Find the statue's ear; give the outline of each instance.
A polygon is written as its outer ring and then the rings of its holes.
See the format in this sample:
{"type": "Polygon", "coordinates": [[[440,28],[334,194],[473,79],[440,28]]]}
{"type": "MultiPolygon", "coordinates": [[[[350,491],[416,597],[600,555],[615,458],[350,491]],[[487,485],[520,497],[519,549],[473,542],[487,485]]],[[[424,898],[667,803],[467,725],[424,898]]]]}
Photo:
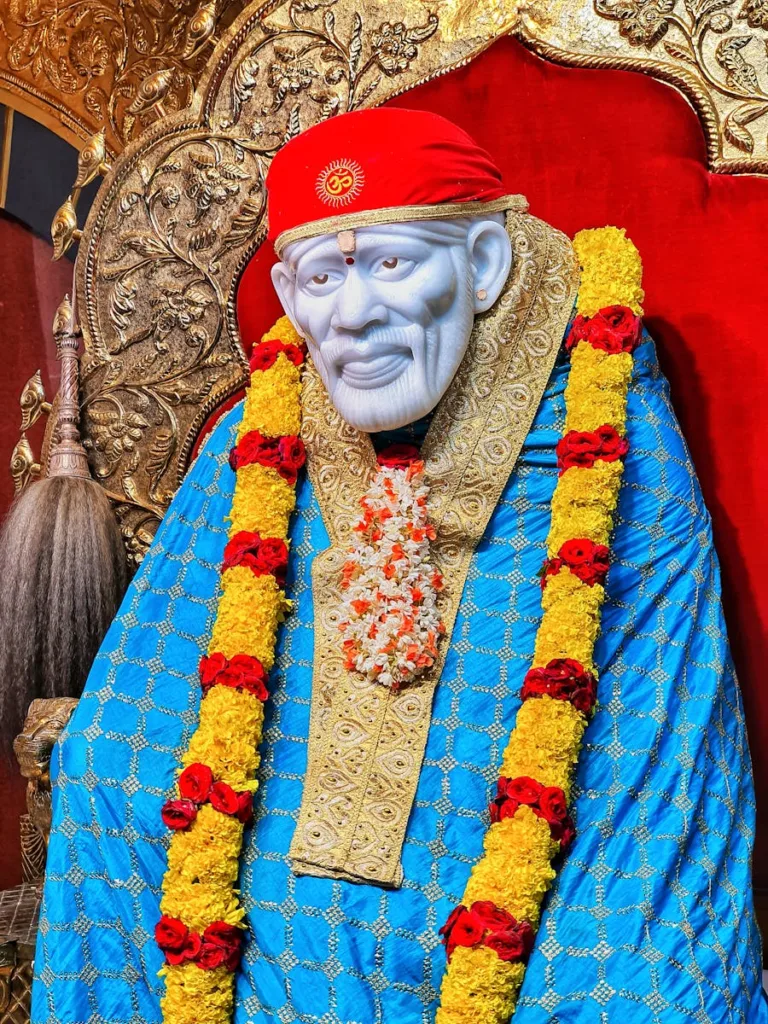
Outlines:
{"type": "Polygon", "coordinates": [[[467,236],[467,245],[473,276],[474,310],[476,314],[484,312],[491,308],[499,297],[509,274],[512,262],[512,249],[510,239],[504,226],[495,220],[488,219],[475,222],[471,227],[467,236]]]}
{"type": "Polygon", "coordinates": [[[271,268],[271,278],[276,292],[286,314],[299,334],[303,337],[303,333],[297,324],[294,312],[295,305],[296,277],[290,267],[283,262],[278,262],[271,268]]]}

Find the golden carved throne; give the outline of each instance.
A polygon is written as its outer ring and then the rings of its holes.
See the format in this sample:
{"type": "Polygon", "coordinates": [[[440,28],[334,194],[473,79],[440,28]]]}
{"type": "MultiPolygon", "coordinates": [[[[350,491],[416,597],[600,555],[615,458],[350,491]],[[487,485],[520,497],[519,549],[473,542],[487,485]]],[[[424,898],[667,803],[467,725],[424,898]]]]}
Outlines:
{"type": "MultiPolygon", "coordinates": [[[[154,35],[156,52],[129,67],[124,52],[104,55],[101,76],[115,95],[102,105],[66,88],[51,70],[22,56],[32,37],[11,0],[0,0],[6,39],[0,46],[0,88],[18,107],[58,123],[63,133],[83,141],[78,179],[53,224],[56,257],[79,240],[74,282],[84,346],[80,362],[80,425],[93,476],[110,496],[132,564],[139,563],[189,464],[198,437],[209,416],[246,382],[247,364],[239,332],[236,297],[242,273],[266,236],[264,179],[274,153],[287,140],[318,121],[349,110],[377,105],[471,62],[503,35],[511,35],[548,61],[590,68],[636,70],[677,87],[693,105],[702,124],[711,171],[768,174],[767,5],[757,0],[700,0],[667,4],[667,13],[645,0],[275,0],[245,7],[207,3],[176,18],[175,50],[159,28],[154,35]],[[101,172],[106,174],[81,232],[76,220],[80,188],[101,172]]],[[[76,701],[35,701],[16,747],[22,772],[29,779],[29,812],[22,822],[25,857],[23,886],[0,894],[0,1021],[27,1021],[33,944],[50,817],[49,754],[76,701]]],[[[35,456],[22,447],[15,452],[20,484],[28,481],[35,456]]],[[[50,423],[40,461],[44,473],[53,430],[50,423]]],[[[102,0],[112,19],[122,18],[118,4],[102,0]]],[[[126,37],[139,29],[124,24],[126,37]]],[[[157,26],[166,17],[158,7],[157,26]]]]}

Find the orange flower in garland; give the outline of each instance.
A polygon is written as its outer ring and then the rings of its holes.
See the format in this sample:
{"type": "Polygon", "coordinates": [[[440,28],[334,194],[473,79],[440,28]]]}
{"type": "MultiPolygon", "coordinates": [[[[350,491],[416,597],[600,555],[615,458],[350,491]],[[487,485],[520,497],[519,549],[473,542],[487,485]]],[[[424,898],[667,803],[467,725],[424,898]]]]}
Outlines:
{"type": "Polygon", "coordinates": [[[572,358],[566,393],[566,432],[556,447],[560,476],[553,499],[546,560],[541,575],[543,615],[536,639],[533,666],[524,679],[517,719],[504,754],[482,857],[472,870],[463,899],[441,930],[448,960],[435,1024],[505,1024],[512,1017],[539,921],[542,902],[556,875],[552,862],[571,842],[576,831],[568,810],[574,773],[584,732],[596,700],[597,686],[593,659],[610,553],[608,546],[628,442],[625,435],[627,393],[632,370],[632,353],[641,340],[641,263],[636,249],[619,228],[580,232],[573,243],[583,268],[577,315],[565,345],[572,358]]]}
{"type": "Polygon", "coordinates": [[[177,781],[178,795],[165,803],[161,818],[173,833],[155,938],[165,957],[162,1014],[167,1024],[229,1024],[234,1008],[234,973],[240,962],[245,925],[236,887],[244,827],[251,821],[269,672],[273,664],[277,629],[290,607],[284,592],[288,558],[288,519],[294,507],[297,475],[304,461],[304,447],[298,435],[301,421],[300,378],[303,349],[287,318],[282,318],[254,350],[251,359],[252,376],[230,465],[237,472],[229,535],[222,566],[222,590],[208,652],[200,661],[200,683],[203,692],[198,726],[182,759],[185,766],[177,781]]]}

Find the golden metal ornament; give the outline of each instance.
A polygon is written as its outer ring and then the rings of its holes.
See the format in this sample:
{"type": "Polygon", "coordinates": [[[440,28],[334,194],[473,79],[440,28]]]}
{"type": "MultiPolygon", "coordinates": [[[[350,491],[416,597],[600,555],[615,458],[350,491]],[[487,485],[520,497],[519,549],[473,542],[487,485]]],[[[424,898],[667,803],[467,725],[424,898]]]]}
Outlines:
{"type": "Polygon", "coordinates": [[[50,760],[52,748],[77,705],[77,699],[68,697],[36,699],[31,703],[23,729],[14,742],[14,752],[19,763],[21,773],[27,780],[27,806],[30,817],[47,841],[51,823],[51,797],[50,760]]]}
{"type": "Polygon", "coordinates": [[[205,44],[212,40],[217,21],[217,4],[216,0],[211,1],[202,5],[191,20],[188,26],[183,54],[184,58],[188,59],[201,51],[205,44]]]}
{"type": "Polygon", "coordinates": [[[476,37],[491,40],[512,32],[518,24],[521,10],[525,7],[527,0],[485,0],[481,2],[474,0],[442,0],[437,8],[442,25],[444,37],[452,40],[476,37]]]}
{"type": "Polygon", "coordinates": [[[162,117],[166,114],[162,105],[173,79],[173,70],[165,68],[155,72],[146,77],[141,83],[133,100],[127,108],[127,112],[134,116],[148,112],[154,106],[162,117]]]}
{"type": "Polygon", "coordinates": [[[89,139],[78,155],[78,172],[73,188],[80,190],[101,174],[107,174],[110,168],[106,161],[106,136],[105,129],[101,129],[89,139]]]}
{"type": "Polygon", "coordinates": [[[21,493],[29,483],[41,474],[41,464],[34,454],[26,434],[22,433],[11,454],[10,469],[16,495],[21,493]]]}
{"type": "MultiPolygon", "coordinates": [[[[411,57],[409,47],[415,44],[399,31],[399,26],[427,14],[439,21],[441,43],[464,48],[467,61],[503,34],[513,34],[546,59],[579,66],[641,71],[676,87],[688,97],[703,123],[711,169],[736,173],[768,173],[768,18],[766,0],[541,0],[393,0],[388,6],[358,1],[356,12],[368,31],[374,31],[377,17],[384,29],[379,42],[380,70],[389,77],[402,73],[407,63],[430,78],[432,57],[411,57]]],[[[142,129],[142,121],[132,109],[139,83],[160,64],[174,72],[171,102],[163,104],[162,112],[186,107],[205,69],[207,44],[221,38],[229,21],[245,6],[245,0],[224,0],[192,6],[191,0],[156,0],[144,5],[126,5],[118,0],[92,0],[84,9],[79,0],[63,0],[53,11],[34,3],[29,10],[15,0],[0,0],[0,89],[10,93],[12,104],[45,122],[73,141],[86,139],[106,123],[106,148],[114,154],[142,129]]],[[[306,14],[327,12],[335,18],[336,4],[270,0],[240,18],[263,18],[280,34],[296,19],[306,24],[306,14]]],[[[327,115],[334,112],[323,71],[310,51],[295,64],[287,53],[266,69],[278,81],[282,65],[291,65],[291,95],[311,86],[328,98],[327,115]]],[[[349,70],[353,76],[361,69],[352,53],[349,70]]]]}
{"type": "Polygon", "coordinates": [[[73,307],[69,295],[65,295],[57,308],[52,325],[52,332],[55,338],[63,335],[72,328],[74,317],[73,307]]]}
{"type": "Polygon", "coordinates": [[[53,260],[61,259],[73,243],[81,238],[82,232],[78,229],[78,225],[73,192],[57,211],[51,224],[51,235],[53,246],[53,260]]]}
{"type": "Polygon", "coordinates": [[[48,476],[64,476],[85,479],[91,479],[85,447],[82,443],[79,428],[80,415],[79,400],[79,348],[81,333],[76,321],[72,302],[67,294],[60,304],[54,317],[53,329],[60,366],[60,383],[56,404],[54,431],[48,456],[46,470],[48,476]]]}
{"type": "MultiPolygon", "coordinates": [[[[218,51],[190,110],[147,133],[132,150],[130,160],[117,159],[96,199],[85,227],[77,264],[78,294],[85,348],[82,364],[82,428],[95,476],[112,498],[132,555],[138,562],[184,472],[198,429],[210,411],[247,380],[247,367],[238,338],[234,302],[238,276],[266,232],[264,179],[275,150],[304,127],[336,112],[374,104],[419,80],[419,56],[428,48],[436,74],[444,62],[463,63],[469,50],[462,42],[441,47],[437,17],[416,4],[397,10],[383,0],[369,9],[365,20],[351,0],[339,0],[322,6],[283,2],[242,16],[218,51]]],[[[147,108],[158,93],[144,86],[147,108]]]]}
{"type": "Polygon", "coordinates": [[[45,390],[40,372],[38,368],[25,384],[20,397],[20,405],[22,417],[21,422],[21,431],[25,432],[38,420],[41,415],[50,413],[51,405],[46,399],[45,390]]]}
{"type": "Polygon", "coordinates": [[[20,396],[21,426],[19,439],[13,449],[10,462],[10,469],[15,493],[19,494],[32,480],[40,476],[42,469],[41,460],[36,457],[27,436],[27,431],[38,421],[41,416],[50,414],[53,406],[46,400],[45,391],[40,371],[38,369],[25,384],[20,396]]]}

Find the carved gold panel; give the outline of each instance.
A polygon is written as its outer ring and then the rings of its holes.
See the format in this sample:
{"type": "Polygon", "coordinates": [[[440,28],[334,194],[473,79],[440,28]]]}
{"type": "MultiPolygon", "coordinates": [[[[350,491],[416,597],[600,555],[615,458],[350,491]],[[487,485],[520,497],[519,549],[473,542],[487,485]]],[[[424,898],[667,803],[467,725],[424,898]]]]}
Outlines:
{"type": "Polygon", "coordinates": [[[136,137],[157,115],[137,116],[129,110],[143,81],[152,73],[166,69],[172,74],[165,107],[173,111],[187,106],[211,52],[207,44],[216,40],[245,5],[244,0],[223,0],[219,4],[197,0],[69,0],[0,0],[0,94],[7,94],[2,98],[76,143],[105,127],[108,151],[118,153],[129,138],[136,137]]]}

